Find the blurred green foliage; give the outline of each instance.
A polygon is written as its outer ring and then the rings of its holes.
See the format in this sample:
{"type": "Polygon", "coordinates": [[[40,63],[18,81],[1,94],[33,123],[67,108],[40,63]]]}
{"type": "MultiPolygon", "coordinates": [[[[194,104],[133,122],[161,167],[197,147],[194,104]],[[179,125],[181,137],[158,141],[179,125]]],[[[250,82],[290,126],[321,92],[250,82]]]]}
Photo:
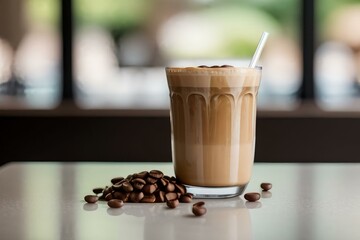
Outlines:
{"type": "Polygon", "coordinates": [[[152,2],[148,0],[130,0],[126,1],[120,0],[104,0],[100,1],[88,0],[74,0],[75,21],[77,25],[96,25],[107,29],[113,32],[119,32],[141,26],[145,20],[147,15],[148,15],[149,5],[152,2]]]}
{"type": "MultiPolygon", "coordinates": [[[[301,12],[300,7],[300,0],[212,0],[207,1],[191,0],[178,0],[183,2],[177,4],[186,10],[200,15],[208,19],[216,20],[223,31],[224,46],[219,49],[213,51],[216,56],[251,56],[259,38],[259,33],[265,30],[269,31],[274,36],[278,34],[286,35],[292,37],[296,42],[298,38],[299,22],[301,12]]],[[[98,26],[107,30],[112,34],[115,40],[119,37],[127,33],[138,29],[145,25],[149,18],[158,14],[165,14],[157,11],[154,5],[164,3],[160,0],[159,1],[149,0],[104,0],[100,1],[90,0],[73,0],[75,23],[77,27],[88,26],[98,26]]],[[[27,0],[28,4],[28,10],[32,19],[39,22],[48,22],[51,24],[56,24],[59,18],[60,9],[59,0],[27,0]]],[[[335,4],[336,0],[319,0],[324,2],[328,1],[335,4]]]]}
{"type": "Polygon", "coordinates": [[[37,24],[40,24],[56,26],[59,22],[60,12],[60,1],[58,0],[26,0],[28,1],[24,1],[26,14],[29,18],[30,22],[37,24]]]}

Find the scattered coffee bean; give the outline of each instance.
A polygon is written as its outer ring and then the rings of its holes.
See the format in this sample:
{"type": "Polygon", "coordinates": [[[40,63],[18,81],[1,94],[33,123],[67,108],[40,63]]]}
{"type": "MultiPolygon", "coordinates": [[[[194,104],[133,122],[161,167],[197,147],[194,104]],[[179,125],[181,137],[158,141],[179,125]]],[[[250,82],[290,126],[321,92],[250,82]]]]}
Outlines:
{"type": "Polygon", "coordinates": [[[114,184],[115,184],[125,179],[123,178],[125,177],[118,177],[111,179],[111,183],[114,184]]]}
{"type": "Polygon", "coordinates": [[[231,65],[222,65],[221,68],[233,68],[233,66],[231,65]]]}
{"type": "Polygon", "coordinates": [[[272,188],[272,184],[270,183],[261,183],[261,185],[260,185],[263,190],[266,191],[270,190],[272,188]]]}
{"type": "Polygon", "coordinates": [[[104,189],[102,188],[94,188],[93,191],[93,193],[98,194],[102,193],[104,189]]]}
{"type": "Polygon", "coordinates": [[[108,206],[111,208],[121,208],[124,204],[125,203],[121,200],[115,199],[111,199],[113,200],[108,201],[108,206]]]}
{"type": "Polygon", "coordinates": [[[176,199],[172,200],[168,200],[166,203],[169,208],[175,208],[179,205],[179,201],[176,199]]]}
{"type": "Polygon", "coordinates": [[[149,173],[150,176],[154,178],[159,179],[163,177],[164,175],[161,171],[157,170],[151,170],[149,173]]]}
{"type": "Polygon", "coordinates": [[[208,68],[208,66],[206,65],[202,65],[198,66],[198,68],[208,68]]]}
{"type": "Polygon", "coordinates": [[[198,202],[194,204],[193,203],[192,211],[195,216],[201,216],[205,214],[206,214],[207,210],[204,206],[205,204],[205,202],[198,202]]]}
{"type": "Polygon", "coordinates": [[[260,198],[260,194],[255,192],[250,192],[252,193],[246,193],[244,196],[245,199],[250,202],[254,202],[259,200],[260,198]]]}
{"type": "Polygon", "coordinates": [[[220,68],[220,66],[216,65],[214,65],[209,68],[220,68]]]}
{"type": "Polygon", "coordinates": [[[84,198],[84,200],[88,203],[96,203],[98,200],[98,196],[94,195],[86,195],[84,198]]]}

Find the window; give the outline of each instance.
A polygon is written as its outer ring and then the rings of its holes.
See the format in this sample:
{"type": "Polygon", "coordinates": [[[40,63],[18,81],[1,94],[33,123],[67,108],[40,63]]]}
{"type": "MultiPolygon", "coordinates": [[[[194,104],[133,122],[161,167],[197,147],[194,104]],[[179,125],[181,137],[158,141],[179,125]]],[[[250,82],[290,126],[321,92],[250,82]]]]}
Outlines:
{"type": "Polygon", "coordinates": [[[360,1],[356,0],[318,0],[316,5],[317,27],[317,47],[315,57],[315,83],[317,99],[320,106],[326,110],[332,110],[341,111],[345,110],[356,111],[360,110],[360,100],[359,96],[360,84],[360,32],[358,31],[360,20],[360,1]]]}
{"type": "Polygon", "coordinates": [[[302,76],[301,55],[299,44],[299,0],[245,1],[194,0],[180,1],[156,0],[110,1],[74,0],[75,11],[74,70],[77,89],[76,98],[79,105],[84,108],[169,109],[168,91],[164,69],[168,65],[185,66],[228,64],[238,66],[248,65],[261,34],[265,30],[272,34],[263,54],[261,64],[265,66],[263,72],[262,86],[259,95],[259,108],[293,109],[295,105],[302,76]]]}
{"type": "Polygon", "coordinates": [[[46,109],[55,107],[60,101],[61,84],[60,75],[60,48],[61,44],[60,40],[58,27],[59,19],[59,1],[55,0],[3,0],[0,4],[0,108],[35,108],[46,109]]]}

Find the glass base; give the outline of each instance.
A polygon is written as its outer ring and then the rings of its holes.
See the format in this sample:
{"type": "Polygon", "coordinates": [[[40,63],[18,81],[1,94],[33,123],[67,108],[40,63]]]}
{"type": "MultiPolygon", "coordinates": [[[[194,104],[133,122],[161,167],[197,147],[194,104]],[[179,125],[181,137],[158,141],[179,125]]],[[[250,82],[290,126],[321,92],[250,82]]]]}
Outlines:
{"type": "Polygon", "coordinates": [[[194,198],[228,198],[235,197],[241,195],[244,191],[247,185],[247,184],[242,185],[238,186],[222,187],[204,187],[187,185],[185,184],[188,193],[194,194],[194,198]]]}

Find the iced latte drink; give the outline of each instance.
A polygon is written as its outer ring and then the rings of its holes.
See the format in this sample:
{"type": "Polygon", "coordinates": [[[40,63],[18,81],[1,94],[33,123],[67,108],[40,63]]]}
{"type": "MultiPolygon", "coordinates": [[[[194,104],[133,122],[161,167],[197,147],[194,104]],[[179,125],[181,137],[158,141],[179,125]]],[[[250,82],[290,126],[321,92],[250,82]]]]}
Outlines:
{"type": "Polygon", "coordinates": [[[261,78],[261,68],[245,68],[224,66],[215,68],[209,67],[166,68],[167,79],[170,92],[171,106],[172,150],[173,163],[176,177],[187,186],[187,190],[197,197],[209,197],[218,198],[236,196],[242,193],[250,179],[254,157],[255,143],[256,98],[261,78]]]}

